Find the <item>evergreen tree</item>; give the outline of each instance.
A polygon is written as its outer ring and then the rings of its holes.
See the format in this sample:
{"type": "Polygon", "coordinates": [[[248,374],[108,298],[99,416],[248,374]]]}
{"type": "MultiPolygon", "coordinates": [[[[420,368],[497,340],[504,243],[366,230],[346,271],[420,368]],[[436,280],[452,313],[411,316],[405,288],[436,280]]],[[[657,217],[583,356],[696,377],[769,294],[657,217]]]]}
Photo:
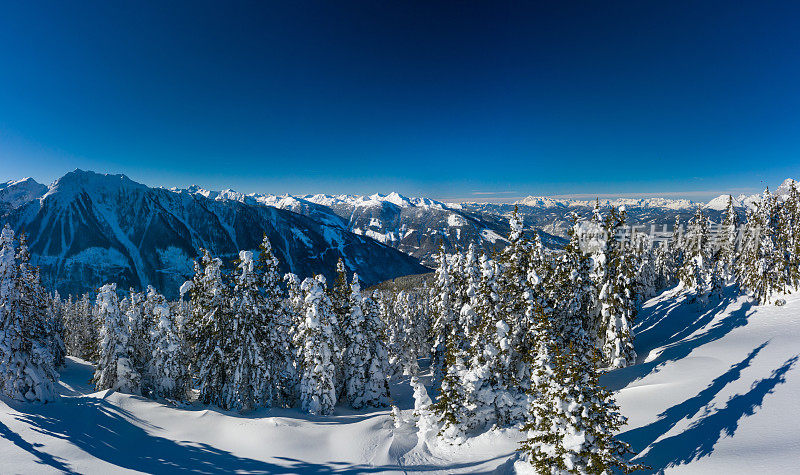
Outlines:
{"type": "Polygon", "coordinates": [[[253,255],[251,251],[239,251],[238,274],[235,279],[229,337],[231,352],[229,358],[231,366],[230,371],[232,379],[225,393],[226,407],[245,412],[271,403],[268,392],[272,389],[271,378],[266,362],[265,352],[271,349],[266,345],[270,321],[269,316],[265,313],[266,306],[258,285],[258,279],[254,269],[253,255]]]}
{"type": "Polygon", "coordinates": [[[122,313],[116,292],[116,284],[107,284],[99,289],[97,299],[97,319],[102,322],[101,331],[100,356],[93,380],[97,390],[110,389],[133,394],[140,394],[141,390],[140,385],[141,377],[134,367],[132,357],[133,350],[130,344],[130,338],[127,317],[122,313]]]}
{"type": "Polygon", "coordinates": [[[720,264],[723,280],[727,281],[731,279],[734,275],[737,264],[737,238],[739,223],[738,215],[733,205],[733,198],[729,196],[728,201],[721,226],[718,244],[717,260],[720,264]]]}
{"type": "Polygon", "coordinates": [[[157,398],[167,398],[179,400],[186,400],[191,383],[191,378],[188,372],[189,357],[180,327],[180,321],[173,312],[168,302],[161,296],[152,295],[153,306],[151,312],[156,322],[151,331],[152,350],[150,367],[151,395],[157,398]]]}
{"type": "Polygon", "coordinates": [[[264,325],[264,338],[262,350],[267,377],[263,383],[268,386],[264,391],[269,403],[274,406],[290,406],[294,403],[295,383],[296,378],[292,348],[292,314],[284,305],[285,296],[280,284],[279,263],[273,252],[269,239],[264,235],[259,250],[259,255],[256,263],[255,270],[261,291],[261,305],[265,320],[264,325]]]}
{"type": "Polygon", "coordinates": [[[544,315],[539,311],[538,339],[537,348],[532,357],[534,361],[534,383],[531,389],[531,400],[529,420],[522,429],[527,432],[527,438],[521,445],[522,458],[529,463],[540,473],[606,474],[618,470],[629,472],[643,467],[629,463],[625,456],[631,452],[630,447],[624,442],[614,439],[614,433],[625,423],[625,419],[619,412],[610,392],[599,385],[597,370],[597,352],[575,352],[571,347],[563,348],[558,345],[544,315]]]}
{"type": "Polygon", "coordinates": [[[0,233],[0,394],[19,401],[53,401],[57,396],[54,382],[59,378],[55,368],[56,362],[50,347],[51,340],[47,327],[47,306],[40,299],[38,275],[29,267],[29,256],[25,242],[24,235],[20,237],[19,247],[15,254],[14,243],[14,233],[7,224],[0,233]]]}
{"type": "Polygon", "coordinates": [[[431,290],[431,298],[433,318],[431,353],[432,351],[431,365],[436,375],[442,374],[448,342],[452,340],[452,335],[456,327],[456,316],[453,310],[453,287],[448,260],[443,247],[440,247],[439,253],[436,258],[438,265],[435,273],[434,284],[431,290]]]}
{"type": "Polygon", "coordinates": [[[709,275],[713,265],[711,256],[709,228],[708,220],[699,207],[689,223],[683,241],[683,250],[684,262],[679,271],[679,278],[684,287],[702,295],[707,293],[707,285],[709,281],[709,275]]]}
{"type": "Polygon", "coordinates": [[[319,275],[314,278],[306,278],[301,285],[301,289],[304,293],[303,306],[303,317],[297,330],[296,344],[299,349],[300,379],[300,401],[302,409],[316,415],[326,415],[332,413],[337,400],[334,361],[339,349],[336,344],[335,331],[333,327],[333,316],[332,305],[325,291],[325,278],[319,275]]]}
{"type": "Polygon", "coordinates": [[[635,361],[636,355],[633,344],[633,335],[631,327],[636,311],[636,298],[633,286],[633,259],[627,248],[614,238],[617,229],[625,223],[625,213],[623,208],[619,214],[613,210],[607,217],[605,223],[605,230],[608,237],[605,246],[605,262],[602,274],[602,283],[599,294],[603,334],[603,356],[606,364],[611,368],[619,368],[628,366],[635,361]]]}
{"type": "Polygon", "coordinates": [[[357,409],[367,406],[379,407],[385,406],[388,401],[388,383],[387,379],[388,363],[388,354],[384,341],[383,326],[378,316],[374,314],[362,295],[358,276],[354,274],[349,301],[350,315],[345,321],[347,326],[343,328],[343,332],[348,335],[348,346],[345,351],[343,361],[346,391],[345,396],[351,407],[357,409]]]}
{"type": "Polygon", "coordinates": [[[204,404],[214,404],[225,408],[227,403],[226,392],[230,384],[229,365],[230,344],[229,311],[230,311],[228,289],[223,282],[221,271],[222,262],[217,258],[212,258],[206,249],[201,249],[201,261],[195,263],[195,273],[191,285],[190,317],[186,323],[186,339],[190,346],[192,358],[191,371],[197,379],[199,390],[199,400],[204,404]]]}

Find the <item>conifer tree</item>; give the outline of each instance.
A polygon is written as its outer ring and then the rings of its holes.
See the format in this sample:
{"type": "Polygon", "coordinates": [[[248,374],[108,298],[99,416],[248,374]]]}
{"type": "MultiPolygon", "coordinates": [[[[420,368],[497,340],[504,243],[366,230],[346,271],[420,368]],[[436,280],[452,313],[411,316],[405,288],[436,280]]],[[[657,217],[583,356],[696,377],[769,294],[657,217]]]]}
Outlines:
{"type": "Polygon", "coordinates": [[[181,330],[179,320],[167,301],[160,296],[152,295],[153,306],[151,310],[155,323],[151,331],[152,350],[150,367],[151,395],[156,398],[167,398],[181,401],[187,398],[192,379],[188,373],[189,357],[181,330]]]}
{"type": "Polygon", "coordinates": [[[132,356],[133,350],[130,344],[130,335],[126,316],[122,313],[116,291],[116,284],[107,284],[99,289],[97,299],[97,319],[102,322],[101,331],[100,356],[93,380],[97,390],[110,389],[133,394],[140,394],[141,390],[140,385],[141,377],[134,367],[132,356]]]}
{"type": "Polygon", "coordinates": [[[270,324],[269,317],[265,312],[266,306],[259,288],[257,275],[254,271],[253,255],[251,251],[240,251],[233,293],[233,307],[231,312],[230,331],[229,337],[231,350],[229,357],[231,381],[225,393],[226,407],[244,412],[270,404],[269,397],[265,392],[271,389],[271,375],[266,364],[266,351],[271,350],[267,345],[267,332],[270,324]]]}
{"type": "Polygon", "coordinates": [[[358,276],[354,273],[349,300],[350,315],[345,321],[347,326],[342,329],[349,337],[343,360],[345,384],[346,389],[345,396],[351,407],[357,409],[367,406],[379,407],[386,405],[389,396],[387,379],[388,363],[388,353],[384,344],[383,327],[378,315],[374,314],[362,295],[358,276]]]}
{"type": "Polygon", "coordinates": [[[334,327],[332,305],[325,291],[325,278],[319,275],[314,278],[306,278],[301,285],[301,289],[304,293],[303,306],[303,317],[297,330],[296,344],[299,349],[300,383],[299,389],[301,408],[315,415],[326,415],[332,413],[336,404],[335,355],[340,351],[337,346],[334,327]]]}
{"type": "Polygon", "coordinates": [[[442,375],[448,343],[451,339],[457,320],[453,310],[453,287],[448,260],[443,247],[440,247],[439,253],[436,258],[438,264],[434,279],[434,284],[431,290],[431,298],[433,315],[431,356],[431,365],[436,375],[442,375]]]}
{"type": "Polygon", "coordinates": [[[720,264],[723,280],[728,281],[733,277],[737,266],[737,239],[739,223],[738,215],[733,205],[733,198],[729,195],[721,226],[718,242],[719,249],[717,253],[717,260],[720,264]]]}
{"type": "Polygon", "coordinates": [[[597,353],[593,351],[587,353],[575,351],[571,346],[563,348],[557,344],[544,314],[538,310],[537,349],[532,355],[534,371],[529,420],[522,429],[528,433],[520,448],[524,460],[531,464],[539,473],[559,473],[604,474],[619,470],[626,473],[643,467],[629,463],[625,457],[632,452],[627,444],[614,438],[614,433],[625,423],[625,419],[619,412],[610,392],[599,385],[597,369],[597,353]]]}
{"type": "Polygon", "coordinates": [[[199,390],[199,400],[205,404],[213,404],[226,408],[226,391],[231,382],[229,372],[230,339],[229,316],[230,311],[228,289],[222,281],[221,267],[223,263],[217,258],[212,258],[208,251],[201,249],[201,262],[195,262],[195,271],[191,288],[190,317],[186,324],[186,338],[190,346],[192,358],[191,373],[196,376],[199,390]]]}
{"type": "Polygon", "coordinates": [[[611,368],[619,368],[628,366],[635,361],[636,355],[633,344],[633,335],[631,327],[636,311],[635,303],[636,299],[633,283],[633,259],[626,247],[614,238],[616,231],[625,221],[625,212],[623,208],[618,214],[614,209],[607,217],[605,223],[605,228],[607,236],[605,255],[605,263],[599,295],[603,333],[603,357],[607,365],[611,368]]]}
{"type": "Polygon", "coordinates": [[[704,215],[701,208],[698,208],[694,216],[689,222],[683,241],[683,250],[684,262],[679,271],[679,278],[684,287],[702,295],[707,293],[707,285],[710,280],[709,274],[713,266],[710,244],[709,227],[708,220],[704,215]]]}
{"type": "Polygon", "coordinates": [[[292,351],[292,313],[288,311],[284,303],[285,296],[280,284],[279,263],[273,252],[269,239],[265,234],[259,248],[259,253],[255,269],[261,292],[261,300],[262,311],[265,317],[264,339],[262,343],[264,362],[268,377],[263,383],[269,386],[264,391],[270,405],[277,406],[290,406],[294,403],[295,385],[295,378],[294,357],[292,351]]]}
{"type": "Polygon", "coordinates": [[[42,294],[39,290],[38,276],[29,265],[29,257],[24,235],[20,236],[19,248],[15,252],[13,231],[7,224],[0,233],[0,394],[19,401],[53,401],[56,397],[55,382],[58,377],[55,366],[56,362],[49,346],[51,342],[47,329],[47,309],[38,299],[42,294]]]}

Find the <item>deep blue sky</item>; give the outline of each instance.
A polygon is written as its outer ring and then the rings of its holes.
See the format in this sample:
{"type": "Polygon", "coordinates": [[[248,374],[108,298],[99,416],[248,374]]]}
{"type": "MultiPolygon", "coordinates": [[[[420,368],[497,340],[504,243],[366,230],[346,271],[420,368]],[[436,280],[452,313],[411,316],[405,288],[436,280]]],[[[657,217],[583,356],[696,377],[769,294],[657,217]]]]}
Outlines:
{"type": "Polygon", "coordinates": [[[278,193],[399,191],[406,194],[465,199],[513,198],[529,194],[579,194],[670,193],[701,199],[727,191],[752,191],[800,174],[800,2],[546,2],[419,1],[155,2],[82,2],[2,2],[0,11],[0,180],[30,176],[46,183],[74,168],[125,174],[150,185],[181,186],[198,183],[207,187],[278,193]]]}

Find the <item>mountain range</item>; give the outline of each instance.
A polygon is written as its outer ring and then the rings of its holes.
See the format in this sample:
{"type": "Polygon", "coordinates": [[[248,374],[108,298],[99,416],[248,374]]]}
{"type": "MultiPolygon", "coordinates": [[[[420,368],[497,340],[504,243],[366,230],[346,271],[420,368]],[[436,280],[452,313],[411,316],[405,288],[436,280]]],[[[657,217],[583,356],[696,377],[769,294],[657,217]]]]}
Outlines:
{"type": "MultiPolygon", "coordinates": [[[[153,285],[168,296],[174,297],[180,284],[193,273],[193,261],[202,246],[230,263],[240,249],[256,249],[264,233],[269,237],[285,272],[294,272],[303,277],[319,273],[333,279],[336,260],[341,257],[351,272],[357,272],[366,285],[405,275],[428,272],[440,248],[451,251],[473,245],[480,251],[493,252],[507,245],[508,219],[515,208],[522,217],[527,233],[538,233],[547,248],[563,247],[573,212],[588,218],[597,201],[530,196],[515,203],[447,203],[426,198],[411,198],[395,193],[369,195],[302,195],[244,194],[232,190],[212,191],[196,186],[180,189],[152,188],[121,176],[74,170],[47,187],[30,178],[0,184],[0,221],[27,233],[33,261],[41,267],[44,283],[66,295],[93,290],[106,281],[116,281],[121,288],[153,285]]],[[[629,225],[670,225],[678,218],[685,223],[700,207],[717,223],[729,200],[726,194],[705,203],[663,198],[600,200],[601,209],[626,206],[629,225]]],[[[739,214],[757,203],[761,195],[732,197],[739,214]]],[[[775,190],[778,195],[786,194],[793,180],[787,180],[775,190]]]]}

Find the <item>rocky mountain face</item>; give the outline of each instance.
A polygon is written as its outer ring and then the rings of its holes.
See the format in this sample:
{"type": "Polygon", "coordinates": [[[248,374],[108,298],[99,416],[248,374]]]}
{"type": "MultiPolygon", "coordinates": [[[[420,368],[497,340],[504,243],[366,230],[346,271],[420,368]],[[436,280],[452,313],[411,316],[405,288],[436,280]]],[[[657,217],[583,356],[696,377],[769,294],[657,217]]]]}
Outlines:
{"type": "Polygon", "coordinates": [[[0,222],[9,222],[16,231],[27,232],[33,262],[41,267],[44,283],[64,294],[73,294],[91,290],[106,282],[117,282],[120,288],[154,286],[170,297],[174,297],[181,283],[193,274],[193,260],[202,246],[229,263],[240,249],[255,250],[266,233],[284,269],[305,276],[321,273],[333,279],[337,259],[341,256],[349,270],[357,272],[367,286],[395,277],[429,271],[415,259],[367,236],[354,234],[341,227],[288,210],[232,200],[220,201],[191,192],[178,192],[145,186],[120,175],[105,175],[77,170],[61,178],[48,188],[28,183],[29,193],[23,196],[22,187],[7,184],[0,191],[3,207],[0,211],[0,222]]]}

